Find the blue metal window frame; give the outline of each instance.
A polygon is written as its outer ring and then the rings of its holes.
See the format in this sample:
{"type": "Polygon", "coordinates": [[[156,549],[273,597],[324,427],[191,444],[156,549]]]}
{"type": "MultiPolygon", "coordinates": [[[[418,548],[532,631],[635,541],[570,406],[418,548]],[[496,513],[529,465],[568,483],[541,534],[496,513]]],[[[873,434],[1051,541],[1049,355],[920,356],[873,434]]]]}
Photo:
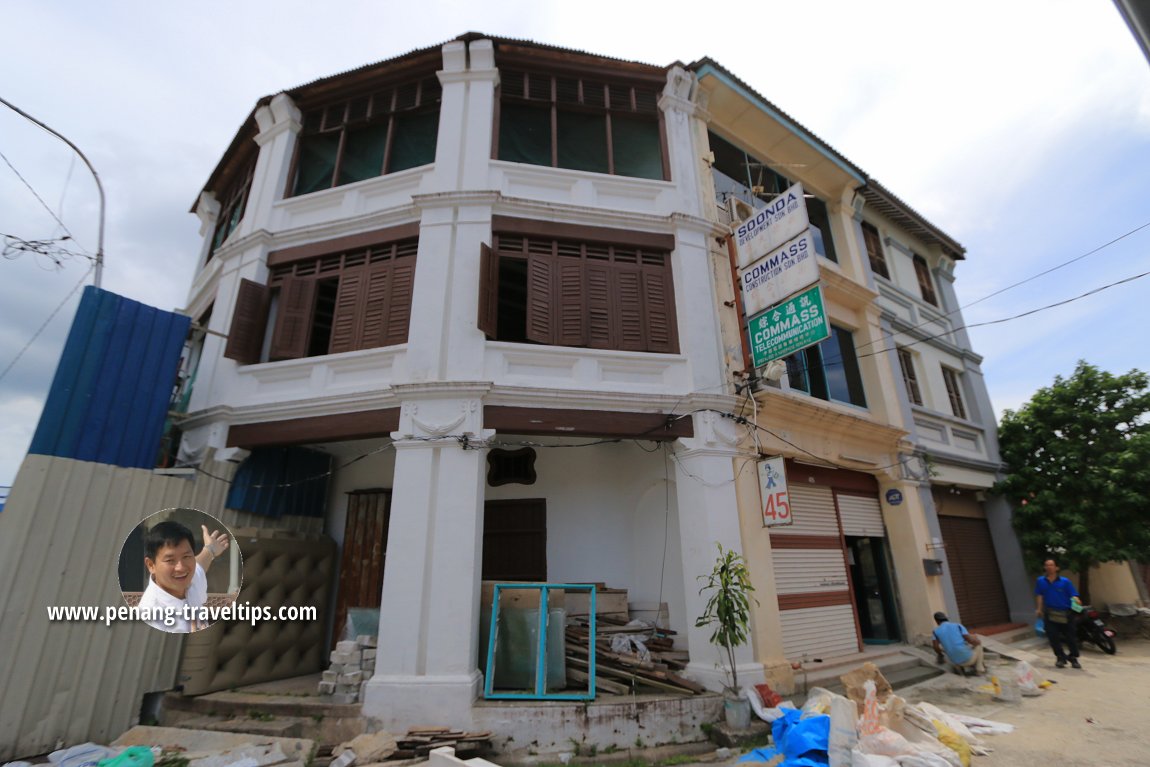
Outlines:
{"type": "Polygon", "coordinates": [[[491,700],[595,700],[596,662],[595,636],[596,632],[596,592],[594,584],[502,583],[496,583],[493,590],[492,611],[484,689],[484,698],[491,700]],[[570,591],[584,591],[589,593],[589,653],[588,690],[584,693],[546,693],[547,656],[548,596],[551,590],[570,591]],[[530,589],[540,591],[539,622],[535,691],[531,693],[494,693],[495,663],[495,650],[498,637],[498,620],[501,591],[507,589],[530,589]]]}

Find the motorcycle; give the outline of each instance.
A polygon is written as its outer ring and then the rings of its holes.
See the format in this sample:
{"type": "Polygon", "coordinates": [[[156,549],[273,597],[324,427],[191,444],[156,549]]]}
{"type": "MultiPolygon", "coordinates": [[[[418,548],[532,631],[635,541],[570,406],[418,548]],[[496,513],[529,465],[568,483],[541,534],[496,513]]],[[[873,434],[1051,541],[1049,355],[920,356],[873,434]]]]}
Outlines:
{"type": "Polygon", "coordinates": [[[1096,646],[1105,653],[1111,655],[1116,654],[1116,646],[1115,642],[1116,632],[1106,626],[1101,618],[1100,613],[1089,605],[1085,605],[1077,617],[1076,626],[1077,639],[1079,644],[1090,643],[1096,646]]]}

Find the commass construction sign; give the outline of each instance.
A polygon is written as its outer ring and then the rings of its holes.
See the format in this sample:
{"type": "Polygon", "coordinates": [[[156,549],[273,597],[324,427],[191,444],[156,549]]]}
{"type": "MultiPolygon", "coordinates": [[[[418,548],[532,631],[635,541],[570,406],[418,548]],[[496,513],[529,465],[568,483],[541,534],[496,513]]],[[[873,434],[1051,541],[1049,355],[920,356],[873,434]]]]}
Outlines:
{"type": "Polygon", "coordinates": [[[775,359],[781,358],[826,339],[830,334],[829,320],[825,313],[820,286],[816,285],[748,320],[748,330],[753,366],[760,367],[775,359]]]}

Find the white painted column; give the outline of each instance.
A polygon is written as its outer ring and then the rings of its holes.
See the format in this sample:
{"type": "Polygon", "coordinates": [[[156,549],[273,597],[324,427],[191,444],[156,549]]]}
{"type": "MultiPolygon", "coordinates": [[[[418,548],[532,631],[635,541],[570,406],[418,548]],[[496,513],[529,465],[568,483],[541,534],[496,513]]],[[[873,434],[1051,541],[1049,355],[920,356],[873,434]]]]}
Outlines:
{"type": "Polygon", "coordinates": [[[402,402],[399,431],[392,433],[396,451],[393,495],[382,596],[377,667],[363,698],[363,712],[373,726],[399,733],[418,723],[437,722],[453,727],[470,727],[472,704],[482,688],[476,661],[481,569],[485,452],[461,443],[464,435],[471,444],[492,435],[481,428],[483,386],[438,384],[433,386],[399,385],[395,391],[402,402]]]}
{"type": "Polygon", "coordinates": [[[298,135],[302,128],[302,116],[292,99],[283,92],[273,97],[269,104],[259,107],[254,114],[260,131],[255,138],[260,150],[253,176],[252,184],[243,219],[233,236],[243,236],[262,229],[273,230],[271,220],[274,203],[284,196],[298,135]]]}
{"type": "MultiPolygon", "coordinates": [[[[688,623],[687,642],[691,659],[687,669],[690,675],[711,689],[719,690],[728,683],[724,670],[715,665],[721,660],[725,668],[725,652],[708,641],[714,628],[695,628],[695,620],[703,614],[708,595],[698,593],[704,582],[697,576],[710,574],[718,557],[717,542],[726,550],[743,551],[735,486],[735,459],[738,455],[739,427],[710,411],[694,416],[695,438],[678,440],[674,454],[685,598],[688,623]]],[[[749,643],[734,651],[740,685],[762,683],[763,666],[755,661],[753,647],[749,643]]]]}

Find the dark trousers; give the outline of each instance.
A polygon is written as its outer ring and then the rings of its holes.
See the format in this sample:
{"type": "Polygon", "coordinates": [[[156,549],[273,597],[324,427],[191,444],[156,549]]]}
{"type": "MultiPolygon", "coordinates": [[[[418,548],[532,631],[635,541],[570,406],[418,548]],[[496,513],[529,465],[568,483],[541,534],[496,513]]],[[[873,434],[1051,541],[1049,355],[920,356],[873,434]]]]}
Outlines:
{"type": "Polygon", "coordinates": [[[1044,627],[1052,649],[1057,659],[1063,661],[1070,659],[1077,659],[1079,655],[1079,650],[1076,638],[1076,628],[1073,618],[1068,623],[1055,623],[1046,618],[1044,622],[1044,627]],[[1063,647],[1064,643],[1069,652],[1064,652],[1063,647]]]}

